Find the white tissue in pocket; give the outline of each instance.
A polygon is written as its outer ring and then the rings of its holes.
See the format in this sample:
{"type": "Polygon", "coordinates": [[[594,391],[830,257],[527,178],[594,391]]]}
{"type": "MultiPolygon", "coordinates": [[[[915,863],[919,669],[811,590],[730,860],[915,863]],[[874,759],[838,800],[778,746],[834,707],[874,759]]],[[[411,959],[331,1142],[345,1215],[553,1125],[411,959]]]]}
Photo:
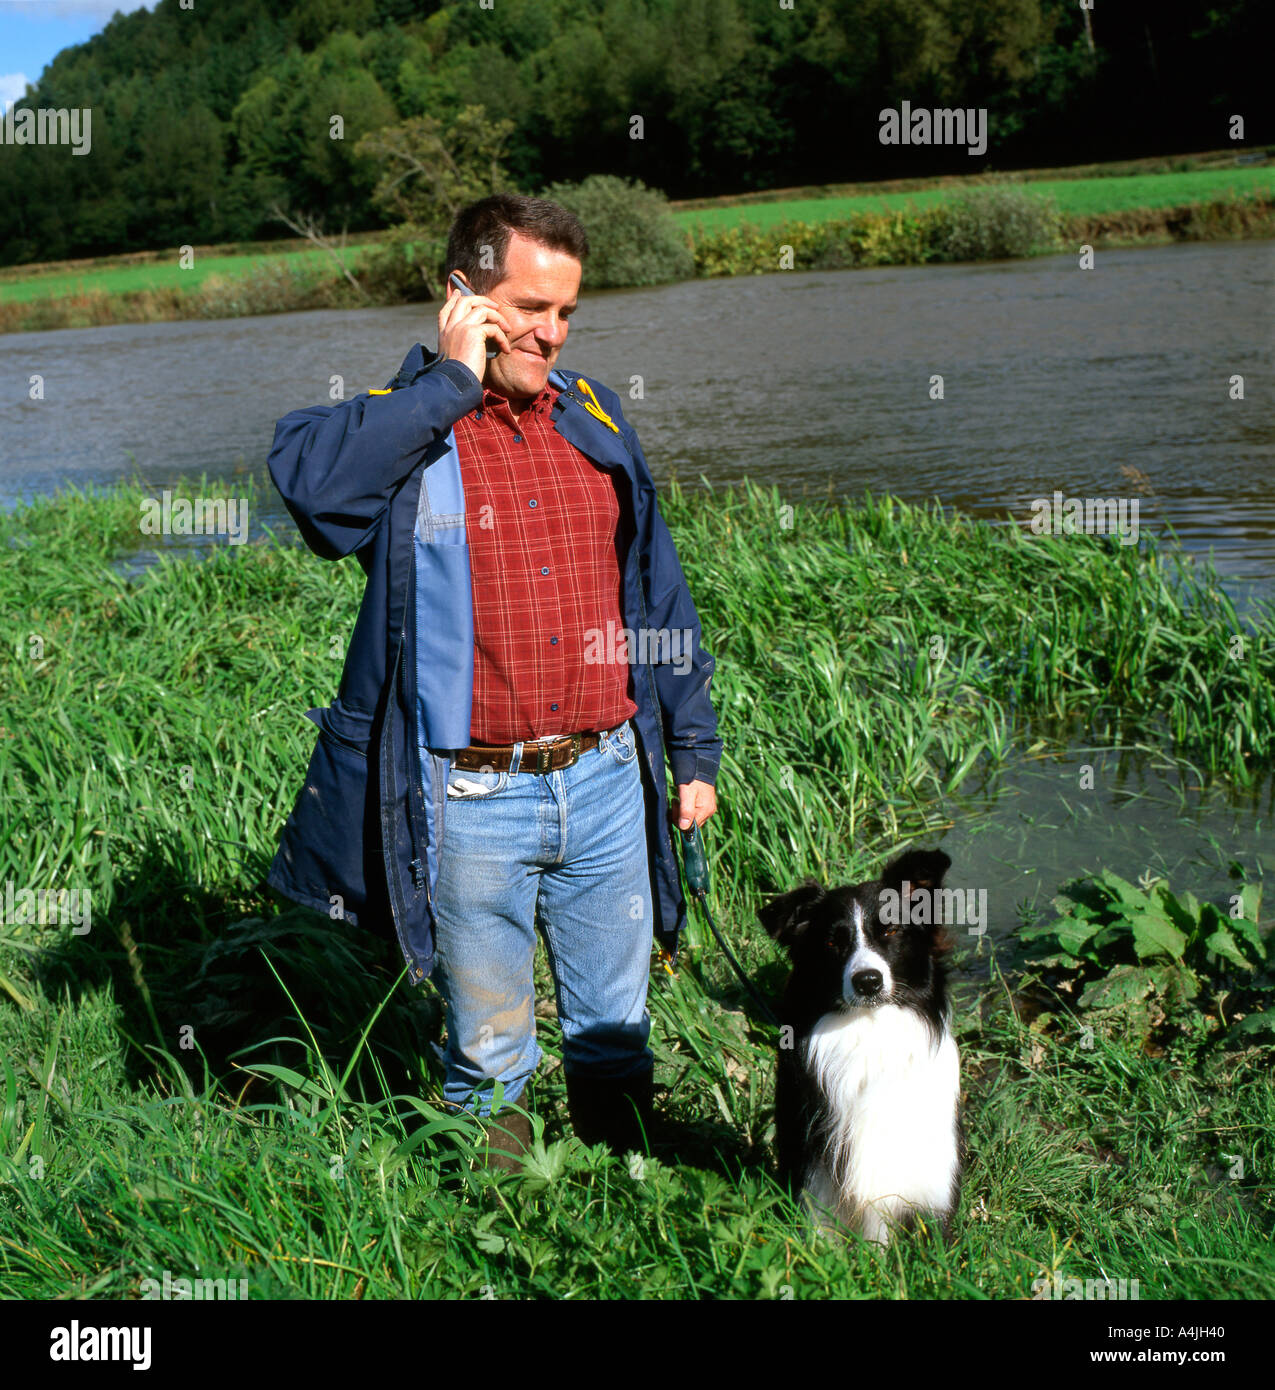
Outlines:
{"type": "Polygon", "coordinates": [[[449,781],[447,787],[447,793],[449,797],[491,793],[496,788],[459,776],[454,776],[449,781]]]}

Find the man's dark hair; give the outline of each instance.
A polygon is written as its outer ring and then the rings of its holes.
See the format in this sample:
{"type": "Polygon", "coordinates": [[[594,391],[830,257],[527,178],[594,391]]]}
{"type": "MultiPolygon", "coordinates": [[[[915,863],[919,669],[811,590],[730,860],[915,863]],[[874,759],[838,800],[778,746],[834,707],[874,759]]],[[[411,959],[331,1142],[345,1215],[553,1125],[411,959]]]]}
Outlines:
{"type": "Polygon", "coordinates": [[[504,278],[506,255],[510,232],[518,232],[544,247],[567,254],[582,262],[589,252],[588,240],[583,226],[575,215],[552,201],[516,194],[497,194],[468,205],[458,213],[449,231],[444,274],[460,268],[475,293],[486,294],[504,278]],[[491,269],[483,265],[483,247],[491,247],[491,269]]]}

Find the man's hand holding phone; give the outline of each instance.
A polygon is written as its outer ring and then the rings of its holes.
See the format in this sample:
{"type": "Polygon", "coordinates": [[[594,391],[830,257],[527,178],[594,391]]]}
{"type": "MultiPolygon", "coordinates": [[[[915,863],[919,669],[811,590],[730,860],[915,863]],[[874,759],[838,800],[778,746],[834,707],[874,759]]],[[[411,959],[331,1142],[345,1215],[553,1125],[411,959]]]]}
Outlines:
{"type": "Polygon", "coordinates": [[[493,300],[476,294],[454,275],[449,278],[450,293],[439,314],[439,353],[443,358],[461,361],[472,370],[479,381],[483,381],[487,359],[512,350],[508,337],[510,326],[493,300]]]}

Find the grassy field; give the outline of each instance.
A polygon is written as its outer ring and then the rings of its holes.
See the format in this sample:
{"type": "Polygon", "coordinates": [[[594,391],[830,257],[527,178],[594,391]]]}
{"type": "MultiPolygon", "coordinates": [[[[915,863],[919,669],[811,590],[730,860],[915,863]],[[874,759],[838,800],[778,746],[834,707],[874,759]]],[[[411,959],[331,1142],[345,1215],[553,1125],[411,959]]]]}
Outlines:
{"type": "MultiPolygon", "coordinates": [[[[115,295],[142,290],[191,290],[202,286],[213,276],[234,277],[259,271],[276,263],[284,255],[290,268],[311,272],[316,278],[331,272],[334,263],[324,251],[313,249],[290,249],[273,255],[257,253],[197,255],[189,269],[181,269],[178,250],[170,252],[167,258],[139,263],[95,266],[83,269],[62,269],[17,277],[12,268],[0,274],[0,303],[23,303],[45,297],[58,297],[95,291],[115,295]]],[[[355,270],[364,247],[351,247],[347,253],[351,267],[355,270]]]]}
{"type": "MultiPolygon", "coordinates": [[[[676,979],[657,972],[650,997],[662,1134],[644,1159],[616,1160],[569,1137],[549,976],[537,960],[544,1064],[532,1091],[541,1144],[520,1173],[497,1178],[470,1164],[482,1134],[470,1118],[443,1113],[433,1048],[443,1020],[435,994],[408,990],[394,946],[267,899],[258,887],[309,754],[314,729],[301,712],[334,696],[363,573],[281,544],[221,547],[197,562],[176,552],[134,580],[111,564],[138,546],[139,491],[123,487],[40,503],[0,517],[0,604],[11,620],[0,712],[0,774],[9,811],[0,841],[0,883],[92,890],[92,931],[10,921],[0,924],[0,1297],[133,1297],[148,1276],[243,1278],[249,1297],[1028,1298],[1042,1277],[1139,1279],[1141,1299],[1275,1297],[1272,1049],[1226,1026],[1255,980],[1210,964],[1211,1005],[1183,1005],[1154,1038],[1129,1034],[1119,1012],[1084,1014],[1003,935],[959,948],[957,1014],[971,1160],[952,1246],[921,1234],[890,1249],[816,1241],[773,1178],[773,1041],[696,923],[676,979]],[[1223,1153],[1248,1159],[1238,1178],[1223,1153]]],[[[713,689],[726,749],[709,841],[715,916],[764,990],[776,990],[785,966],[754,920],[764,896],[810,873],[841,880],[878,865],[885,851],[944,825],[937,798],[1007,751],[1031,718],[1100,714],[1160,732],[1164,750],[1244,783],[1275,760],[1275,611],[1245,630],[1208,569],[1193,577],[1147,542],[1139,549],[1082,536],[1040,538],[871,498],[859,507],[797,505],[790,525],[777,492],[685,494],[672,487],[663,502],[718,669],[713,689]]],[[[1023,924],[1049,915],[1044,904],[1024,904],[1023,924]]],[[[217,495],[198,481],[183,496],[217,495]]]]}
{"type": "MultiPolygon", "coordinates": [[[[0,331],[183,317],[213,317],[357,303],[325,253],[290,240],[271,252],[268,243],[254,243],[250,248],[198,247],[192,268],[181,270],[177,250],[53,265],[0,268],[0,331]]],[[[1195,167],[1216,156],[1194,156],[1173,160],[1174,169],[1161,171],[1158,161],[1135,161],[1117,165],[993,175],[991,182],[1011,184],[1053,198],[1063,219],[1122,219],[1141,210],[1148,214],[1148,228],[1131,228],[1133,241],[1164,234],[1153,213],[1233,199],[1259,198],[1275,203],[1275,167],[1195,167]]],[[[879,215],[939,208],[968,187],[987,183],[985,175],[968,178],[901,181],[831,190],[791,190],[791,196],[747,195],[674,204],[673,216],[682,228],[697,239],[747,227],[764,230],[799,221],[813,226],[861,215],[879,215]]],[[[350,245],[345,253],[353,271],[382,234],[372,233],[350,245]]]]}
{"type": "MultiPolygon", "coordinates": [[[[1114,178],[1024,180],[1020,186],[1033,193],[1053,197],[1064,217],[1089,217],[1140,209],[1169,208],[1253,193],[1275,199],[1275,167],[1126,176],[1114,178]]],[[[939,187],[903,192],[786,200],[675,211],[677,222],[688,229],[733,227],[747,221],[764,228],[790,220],[818,222],[860,214],[936,207],[948,201],[961,185],[953,182],[939,187]]]]}

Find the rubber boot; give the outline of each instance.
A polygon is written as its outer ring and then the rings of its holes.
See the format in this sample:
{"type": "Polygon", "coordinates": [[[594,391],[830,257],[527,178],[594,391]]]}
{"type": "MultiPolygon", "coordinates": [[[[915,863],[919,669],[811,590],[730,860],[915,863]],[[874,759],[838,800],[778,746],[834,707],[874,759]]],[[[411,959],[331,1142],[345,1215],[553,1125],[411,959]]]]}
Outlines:
{"type": "Polygon", "coordinates": [[[587,1145],[605,1143],[617,1157],[633,1151],[648,1153],[653,1111],[653,1068],[643,1073],[625,1078],[601,1078],[586,1074],[567,1074],[566,1081],[569,1114],[575,1134],[587,1145]]]}
{"type": "MultiPolygon", "coordinates": [[[[530,1117],[511,1108],[504,1108],[499,1115],[488,1118],[487,1144],[484,1153],[485,1166],[492,1170],[508,1172],[520,1170],[523,1154],[530,1149],[532,1132],[530,1117]]],[[[518,1104],[525,1104],[525,1100],[520,1100],[518,1104]]]]}

